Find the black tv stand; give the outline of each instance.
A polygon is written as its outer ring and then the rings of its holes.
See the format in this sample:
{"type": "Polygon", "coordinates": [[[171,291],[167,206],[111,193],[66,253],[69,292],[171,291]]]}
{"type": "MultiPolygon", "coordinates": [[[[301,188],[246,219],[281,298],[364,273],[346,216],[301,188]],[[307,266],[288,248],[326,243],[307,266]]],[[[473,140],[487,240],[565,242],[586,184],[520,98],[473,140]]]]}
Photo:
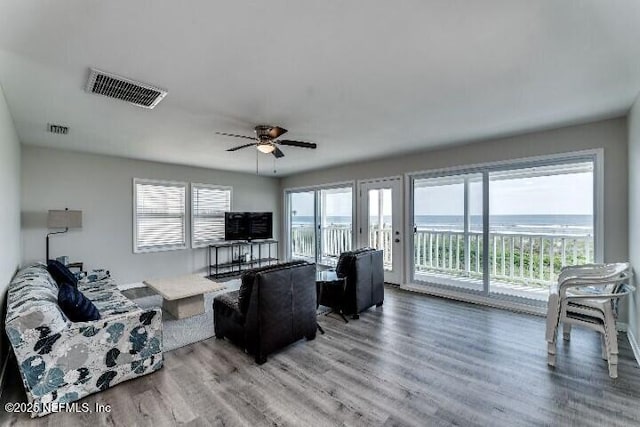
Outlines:
{"type": "Polygon", "coordinates": [[[229,278],[239,275],[244,271],[257,267],[274,264],[278,262],[279,241],[272,239],[259,240],[255,239],[253,240],[231,241],[226,241],[215,244],[209,245],[209,278],[214,279],[229,278]]]}

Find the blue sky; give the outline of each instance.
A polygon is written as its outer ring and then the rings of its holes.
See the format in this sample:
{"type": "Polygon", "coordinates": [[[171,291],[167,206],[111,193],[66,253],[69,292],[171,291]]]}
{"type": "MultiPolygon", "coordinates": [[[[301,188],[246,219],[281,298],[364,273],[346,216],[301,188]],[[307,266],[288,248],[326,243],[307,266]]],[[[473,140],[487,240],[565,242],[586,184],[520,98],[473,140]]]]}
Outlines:
{"type": "MultiPolygon", "coordinates": [[[[593,173],[579,173],[528,178],[490,181],[490,215],[573,215],[577,214],[590,215],[593,211],[593,173]]],[[[435,187],[425,187],[416,189],[415,206],[415,214],[420,215],[463,215],[463,184],[458,184],[435,187]]],[[[471,184],[470,196],[471,200],[471,215],[477,215],[482,213],[482,190],[480,182],[471,184]]]]}
{"type": "MultiPolygon", "coordinates": [[[[589,172],[581,173],[554,175],[531,178],[510,179],[491,181],[490,188],[490,211],[492,215],[565,215],[569,214],[591,215],[593,211],[593,174],[589,172]]],[[[463,184],[417,188],[414,204],[416,215],[463,215],[463,184]]],[[[350,216],[352,207],[351,191],[340,193],[327,194],[326,212],[327,216],[350,216]]],[[[313,192],[292,194],[293,208],[298,216],[313,216],[313,192]]],[[[482,194],[481,183],[471,183],[471,215],[482,214],[482,194]]],[[[390,214],[390,199],[385,197],[385,216],[390,214]]],[[[370,215],[377,215],[377,209],[374,208],[370,215]]]]}

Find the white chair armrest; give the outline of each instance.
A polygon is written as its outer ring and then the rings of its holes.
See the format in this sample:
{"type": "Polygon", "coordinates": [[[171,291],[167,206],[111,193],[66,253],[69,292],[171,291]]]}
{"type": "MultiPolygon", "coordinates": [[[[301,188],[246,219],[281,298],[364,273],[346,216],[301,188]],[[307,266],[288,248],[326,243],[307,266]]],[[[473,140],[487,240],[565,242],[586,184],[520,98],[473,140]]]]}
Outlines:
{"type": "Polygon", "coordinates": [[[569,295],[565,296],[566,300],[592,299],[612,299],[624,297],[631,293],[631,292],[635,290],[634,286],[628,285],[624,285],[624,287],[621,291],[616,293],[596,294],[589,294],[569,295]]]}

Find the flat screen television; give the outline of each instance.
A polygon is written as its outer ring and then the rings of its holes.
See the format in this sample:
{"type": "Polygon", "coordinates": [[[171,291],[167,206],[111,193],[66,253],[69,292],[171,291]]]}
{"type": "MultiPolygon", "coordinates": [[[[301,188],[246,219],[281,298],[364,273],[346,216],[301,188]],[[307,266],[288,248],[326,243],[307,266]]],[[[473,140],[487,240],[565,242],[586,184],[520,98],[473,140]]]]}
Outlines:
{"type": "Polygon", "coordinates": [[[252,240],[269,239],[273,237],[273,216],[272,212],[227,212],[225,215],[225,240],[252,240]]]}

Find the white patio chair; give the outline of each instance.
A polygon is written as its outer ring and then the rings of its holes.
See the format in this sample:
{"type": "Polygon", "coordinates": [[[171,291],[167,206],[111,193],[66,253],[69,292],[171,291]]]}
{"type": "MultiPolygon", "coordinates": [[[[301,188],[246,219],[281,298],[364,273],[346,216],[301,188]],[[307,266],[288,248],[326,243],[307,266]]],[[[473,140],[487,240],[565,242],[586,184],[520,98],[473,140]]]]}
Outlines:
{"type": "Polygon", "coordinates": [[[602,358],[608,361],[609,374],[611,378],[617,378],[618,351],[616,323],[619,299],[627,295],[635,289],[630,283],[631,273],[629,263],[613,263],[611,264],[593,264],[565,267],[561,270],[557,284],[551,286],[548,305],[546,337],[548,344],[548,365],[555,366],[556,360],[556,347],[559,324],[563,323],[563,335],[565,340],[569,340],[572,325],[584,326],[600,333],[602,345],[602,358]]]}

